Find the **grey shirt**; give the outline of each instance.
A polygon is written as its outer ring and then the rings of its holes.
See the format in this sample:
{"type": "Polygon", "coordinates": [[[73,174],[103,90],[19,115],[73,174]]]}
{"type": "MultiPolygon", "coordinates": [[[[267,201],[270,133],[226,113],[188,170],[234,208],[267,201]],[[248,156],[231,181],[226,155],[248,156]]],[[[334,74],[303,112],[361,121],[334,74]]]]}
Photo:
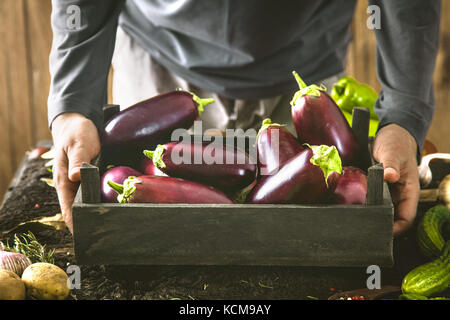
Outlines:
{"type": "MultiPolygon", "coordinates": [[[[159,62],[172,72],[199,87],[234,99],[260,99],[291,92],[298,88],[291,71],[296,70],[308,84],[328,77],[344,70],[346,51],[351,38],[350,27],[357,0],[278,0],[119,0],[54,0],[51,20],[54,37],[50,57],[51,86],[48,102],[49,125],[57,115],[66,112],[78,112],[91,119],[100,131],[102,124],[102,107],[107,97],[107,78],[114,49],[116,31],[118,24],[159,62]],[[73,5],[80,10],[79,26],[73,24],[75,11],[73,5]]],[[[434,112],[432,77],[439,39],[441,0],[401,0],[377,1],[371,0],[368,4],[380,7],[381,28],[374,30],[377,42],[377,72],[382,88],[375,110],[380,118],[380,127],[390,123],[397,123],[412,133],[421,149],[434,112]]],[[[367,28],[366,24],[355,27],[367,28]]]]}

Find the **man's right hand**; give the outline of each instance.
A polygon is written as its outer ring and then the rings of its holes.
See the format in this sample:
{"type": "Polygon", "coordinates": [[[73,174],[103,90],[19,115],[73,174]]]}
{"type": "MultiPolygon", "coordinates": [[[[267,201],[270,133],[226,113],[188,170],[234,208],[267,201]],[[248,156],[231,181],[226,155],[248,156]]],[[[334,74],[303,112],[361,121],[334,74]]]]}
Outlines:
{"type": "Polygon", "coordinates": [[[78,189],[80,178],[80,168],[83,162],[88,163],[100,153],[100,140],[97,129],[93,122],[82,115],[77,113],[63,113],[55,118],[52,124],[52,132],[55,155],[55,161],[53,167],[53,180],[58,196],[60,207],[66,223],[70,231],[73,233],[72,214],[72,207],[76,193],[78,189]]]}

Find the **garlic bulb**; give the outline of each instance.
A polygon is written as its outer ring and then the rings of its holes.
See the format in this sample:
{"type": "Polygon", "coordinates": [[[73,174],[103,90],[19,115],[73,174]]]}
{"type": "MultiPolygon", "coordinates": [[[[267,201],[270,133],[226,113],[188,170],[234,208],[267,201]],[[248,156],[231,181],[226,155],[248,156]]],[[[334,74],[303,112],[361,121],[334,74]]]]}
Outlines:
{"type": "Polygon", "coordinates": [[[439,196],[440,200],[444,202],[448,209],[449,208],[450,210],[450,174],[446,176],[445,177],[441,182],[439,186],[439,196]]]}
{"type": "Polygon", "coordinates": [[[0,241],[0,269],[9,270],[14,272],[20,277],[25,269],[32,264],[31,260],[23,254],[14,252],[3,251],[3,246],[0,241]]]}

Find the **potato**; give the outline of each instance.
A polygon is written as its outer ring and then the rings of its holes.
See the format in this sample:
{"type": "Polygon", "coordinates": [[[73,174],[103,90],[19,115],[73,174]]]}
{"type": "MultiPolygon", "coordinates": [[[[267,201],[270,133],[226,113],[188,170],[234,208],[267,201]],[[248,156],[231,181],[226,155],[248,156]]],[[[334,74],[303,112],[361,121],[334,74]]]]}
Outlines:
{"type": "Polygon", "coordinates": [[[22,280],[25,284],[28,297],[32,299],[43,300],[63,300],[67,298],[70,292],[70,290],[67,284],[68,276],[62,269],[53,264],[38,262],[40,263],[35,263],[27,267],[22,274],[22,280]]]}
{"type": "Polygon", "coordinates": [[[21,279],[18,275],[13,272],[9,270],[5,270],[1,269],[0,272],[0,300],[24,300],[26,296],[25,293],[25,286],[21,279]]]}

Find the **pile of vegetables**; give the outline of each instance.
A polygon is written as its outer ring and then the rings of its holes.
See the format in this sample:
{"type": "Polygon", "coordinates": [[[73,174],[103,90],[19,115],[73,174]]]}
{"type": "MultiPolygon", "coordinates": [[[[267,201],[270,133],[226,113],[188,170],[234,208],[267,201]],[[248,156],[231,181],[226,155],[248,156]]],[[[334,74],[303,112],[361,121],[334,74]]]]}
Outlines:
{"type": "Polygon", "coordinates": [[[443,293],[450,285],[450,234],[445,231],[450,225],[450,210],[445,206],[440,204],[433,207],[426,212],[419,224],[417,230],[417,238],[419,247],[422,254],[430,261],[413,269],[404,276],[401,287],[403,295],[400,297],[404,299],[417,300],[444,299],[446,298],[436,296],[443,293]]]}
{"type": "Polygon", "coordinates": [[[0,300],[22,300],[27,298],[35,300],[64,300],[70,295],[70,289],[68,285],[68,276],[65,271],[54,264],[53,251],[47,249],[37,241],[33,234],[30,232],[27,234],[14,237],[14,245],[5,245],[0,241],[0,300]]]}
{"type": "Polygon", "coordinates": [[[309,204],[313,203],[364,204],[367,188],[366,168],[360,168],[359,158],[360,148],[352,130],[341,109],[327,93],[325,88],[314,85],[307,86],[297,73],[293,73],[299,87],[291,102],[292,119],[297,136],[285,129],[283,124],[272,123],[270,119],[264,120],[258,134],[256,143],[257,159],[252,159],[244,150],[226,145],[219,146],[209,142],[170,142],[172,132],[177,129],[189,129],[200,116],[205,106],[212,103],[213,99],[200,99],[195,94],[179,90],[162,94],[141,102],[116,114],[106,123],[102,136],[102,150],[112,162],[101,178],[102,198],[103,202],[138,203],[204,203],[231,204],[239,202],[255,204],[309,204]]]}

